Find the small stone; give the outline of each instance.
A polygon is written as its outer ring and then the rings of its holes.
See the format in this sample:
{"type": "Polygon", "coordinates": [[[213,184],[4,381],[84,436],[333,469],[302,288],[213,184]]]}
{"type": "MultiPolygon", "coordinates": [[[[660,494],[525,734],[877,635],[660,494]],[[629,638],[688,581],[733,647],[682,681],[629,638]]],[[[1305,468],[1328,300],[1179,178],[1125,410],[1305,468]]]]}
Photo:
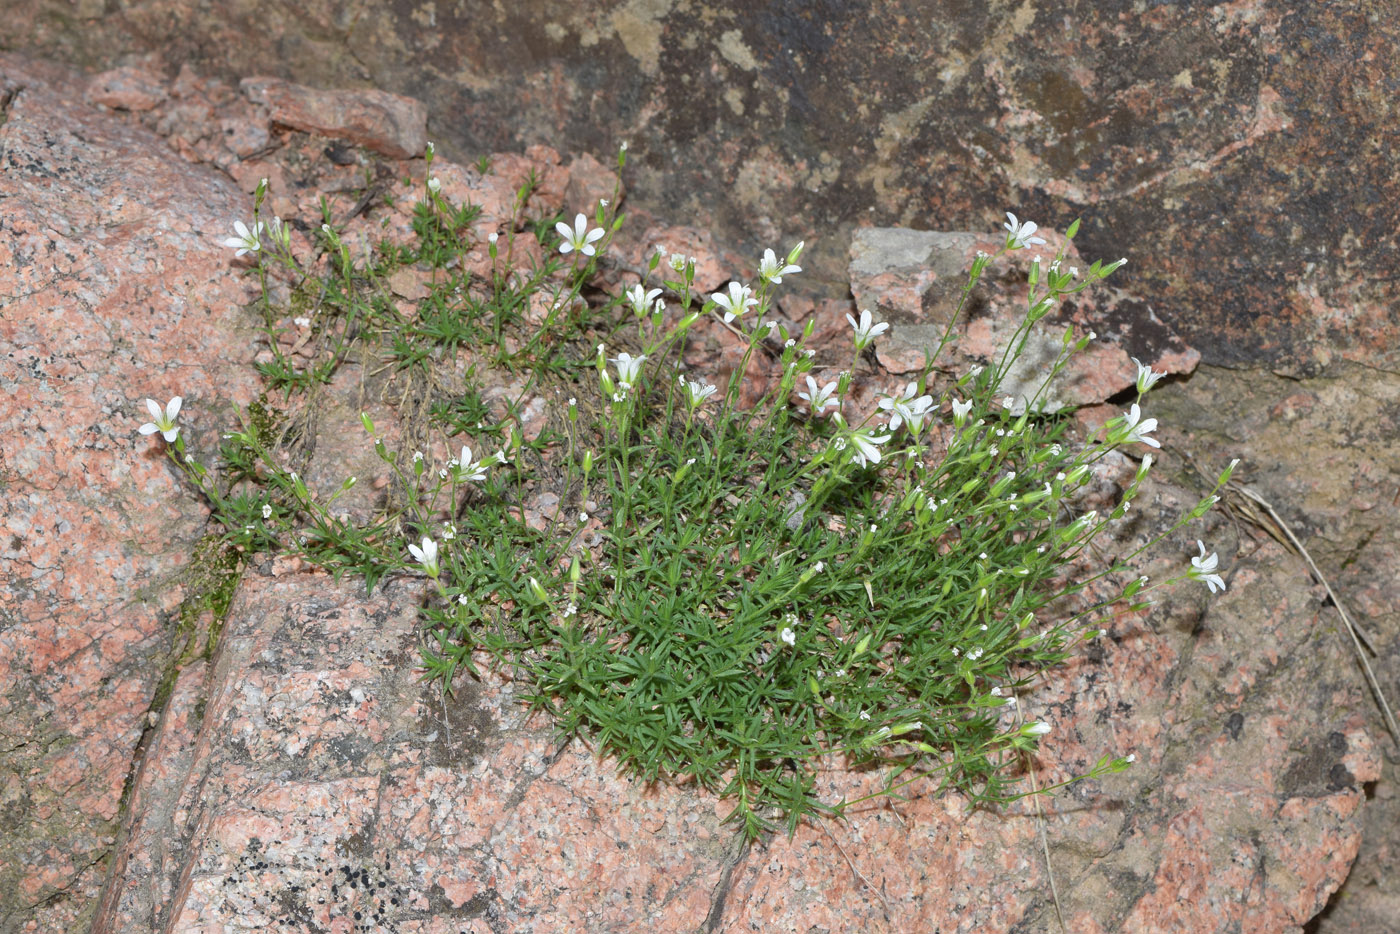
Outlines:
{"type": "Polygon", "coordinates": [[[95,76],[88,85],[86,97],[91,103],[126,111],[141,112],[152,110],[167,99],[168,93],[164,80],[159,76],[140,68],[128,66],[105,71],[95,76]]]}
{"type": "Polygon", "coordinates": [[[252,102],[265,106],[273,123],[302,131],[350,141],[392,158],[407,159],[422,155],[426,146],[426,107],[415,99],[376,90],[320,90],[274,78],[256,77],[244,79],[240,84],[243,93],[252,102]]]}

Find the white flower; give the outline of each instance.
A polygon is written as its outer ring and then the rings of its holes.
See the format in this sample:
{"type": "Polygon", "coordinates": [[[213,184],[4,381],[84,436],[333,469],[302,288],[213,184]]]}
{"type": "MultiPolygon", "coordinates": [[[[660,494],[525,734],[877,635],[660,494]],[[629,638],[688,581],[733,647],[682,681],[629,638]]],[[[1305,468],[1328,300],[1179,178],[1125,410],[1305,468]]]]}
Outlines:
{"type": "Polygon", "coordinates": [[[790,628],[785,627],[781,630],[780,637],[783,642],[790,646],[795,645],[796,637],[795,632],[790,628]]]}
{"type": "Polygon", "coordinates": [[[1047,242],[1042,238],[1034,236],[1038,228],[1037,224],[1029,221],[1019,222],[1014,214],[1007,212],[1008,222],[1002,226],[1008,231],[1006,245],[1008,249],[1019,249],[1032,244],[1043,244],[1047,242]]]}
{"type": "Polygon", "coordinates": [[[1126,433],[1123,439],[1124,443],[1141,442],[1157,448],[1161,447],[1160,442],[1146,436],[1157,429],[1157,420],[1153,417],[1138,423],[1141,416],[1140,406],[1134,402],[1125,417],[1124,429],[1126,433]]]}
{"type": "Polygon", "coordinates": [[[869,309],[863,309],[859,322],[849,314],[845,314],[855,333],[855,347],[857,351],[862,350],[870,344],[874,338],[888,329],[890,325],[884,322],[875,324],[869,309]]]}
{"type": "Polygon", "coordinates": [[[861,720],[865,721],[869,721],[871,718],[869,712],[865,710],[861,710],[858,715],[861,720]]]}
{"type": "Polygon", "coordinates": [[[556,230],[563,239],[559,249],[562,254],[567,254],[576,250],[587,256],[593,256],[596,252],[593,244],[604,236],[605,232],[602,228],[595,228],[591,231],[587,231],[587,219],[584,214],[578,213],[572,229],[562,221],[556,224],[556,230]]]}
{"type": "Polygon", "coordinates": [[[1214,552],[1207,556],[1204,544],[1198,540],[1200,556],[1191,558],[1191,568],[1186,572],[1189,578],[1205,582],[1212,594],[1216,592],[1217,586],[1222,592],[1227,588],[1223,579],[1216,571],[1218,566],[1218,554],[1214,552]]]}
{"type": "Polygon", "coordinates": [[[955,399],[952,400],[952,406],[954,421],[957,426],[963,425],[973,405],[972,399],[964,402],[955,399]]]}
{"type": "Polygon", "coordinates": [[[237,235],[223,240],[223,246],[238,249],[234,257],[240,257],[246,253],[251,252],[256,253],[261,251],[262,247],[260,239],[264,226],[262,222],[255,222],[251,230],[241,221],[235,221],[234,228],[237,235]]]}
{"type": "Polygon", "coordinates": [[[1043,721],[1035,721],[1022,727],[1021,732],[1025,735],[1030,736],[1035,735],[1035,736],[1048,734],[1052,730],[1051,725],[1043,721]]]}
{"type": "Polygon", "coordinates": [[[824,415],[827,406],[835,407],[840,405],[840,400],[832,397],[838,385],[838,381],[833,380],[824,387],[819,389],[816,382],[810,374],[805,376],[809,392],[797,392],[798,396],[809,403],[812,414],[818,416],[824,415]]]}
{"type": "Polygon", "coordinates": [[[178,436],[179,428],[173,423],[182,406],[182,397],[178,396],[172,398],[163,411],[157,402],[147,397],[145,403],[153,421],[142,425],[138,430],[143,435],[149,435],[159,431],[167,443],[173,443],[178,436]]]}
{"type": "Polygon", "coordinates": [[[261,511],[264,519],[270,519],[273,511],[271,504],[264,504],[261,511]]]}
{"type": "Polygon", "coordinates": [[[422,540],[421,548],[409,543],[407,547],[413,558],[421,564],[426,574],[433,579],[439,575],[438,556],[438,547],[435,541],[425,536],[422,540]]]}
{"type": "Polygon", "coordinates": [[[747,309],[757,304],[757,299],[752,297],[751,290],[746,286],[736,281],[731,281],[728,286],[728,294],[722,293],[712,293],[711,298],[719,306],[725,309],[724,320],[727,323],[744,314],[747,309]]]}
{"type": "Polygon", "coordinates": [[[1136,758],[1135,754],[1131,753],[1125,757],[1125,761],[1129,763],[1135,762],[1136,758]]]}
{"type": "Polygon", "coordinates": [[[489,243],[494,244],[498,242],[499,238],[499,233],[493,230],[487,237],[489,243]]]}
{"type": "Polygon", "coordinates": [[[307,317],[295,317],[292,322],[297,326],[305,328],[311,326],[311,320],[307,317]]]}
{"type": "Polygon", "coordinates": [[[440,178],[432,177],[427,180],[427,188],[435,194],[440,192],[441,186],[440,178]]]}
{"type": "Polygon", "coordinates": [[[778,260],[772,249],[765,249],[759,268],[759,274],[762,279],[777,284],[781,284],[783,276],[800,272],[802,267],[795,265],[787,265],[778,260]]]}
{"type": "Polygon", "coordinates": [[[463,445],[459,458],[453,466],[458,480],[463,481],[480,482],[485,478],[488,466],[485,462],[474,462],[472,452],[469,446],[463,445]]]}
{"type": "Polygon", "coordinates": [[[916,397],[917,383],[909,382],[901,394],[880,399],[878,407],[892,413],[889,424],[890,430],[898,430],[902,423],[908,422],[910,431],[916,434],[921,430],[923,420],[934,403],[930,394],[916,397]]]}
{"type": "Polygon", "coordinates": [[[1140,394],[1144,394],[1151,389],[1155,383],[1166,375],[1165,373],[1157,373],[1134,357],[1130,358],[1137,368],[1136,386],[1140,394]]]}
{"type": "Polygon", "coordinates": [[[652,304],[663,292],[660,288],[645,290],[642,284],[638,283],[624,293],[625,298],[636,316],[641,317],[647,314],[652,304]]]}
{"type": "Polygon", "coordinates": [[[850,439],[855,446],[857,451],[853,458],[856,463],[863,467],[870,463],[879,463],[881,458],[878,445],[890,440],[891,434],[879,435],[874,434],[872,429],[859,429],[851,432],[850,439]]]}
{"type": "Polygon", "coordinates": [[[714,384],[706,384],[691,380],[685,380],[684,385],[691,407],[696,408],[703,404],[704,400],[718,390],[714,384]]]}
{"type": "Polygon", "coordinates": [[[634,357],[624,351],[611,360],[617,367],[619,380],[624,386],[629,387],[635,383],[642,364],[646,358],[645,354],[634,357]]]}

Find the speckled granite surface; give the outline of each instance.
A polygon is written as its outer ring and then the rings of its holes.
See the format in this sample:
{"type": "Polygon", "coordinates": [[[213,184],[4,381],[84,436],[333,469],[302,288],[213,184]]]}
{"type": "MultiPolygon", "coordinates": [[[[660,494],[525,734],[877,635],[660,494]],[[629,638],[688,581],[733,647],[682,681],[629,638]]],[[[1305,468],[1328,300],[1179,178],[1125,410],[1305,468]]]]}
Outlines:
{"type": "MultiPolygon", "coordinates": [[[[714,800],[683,788],[634,786],[577,741],[559,748],[542,720],[526,720],[508,679],[463,680],[447,701],[415,677],[417,585],[395,584],[366,600],[361,587],[303,573],[247,578],[212,670],[187,668],[138,781],[131,829],[98,931],[630,931],[773,931],[1039,930],[1048,925],[1046,879],[1034,823],[1023,805],[1004,815],[967,813],[960,799],[914,795],[908,802],[860,810],[849,823],[816,825],[750,850],[737,849],[714,800]]],[[[1268,549],[1234,563],[1231,594],[1203,619],[1197,594],[1181,595],[1156,621],[1126,620],[1106,642],[1025,701],[1031,713],[1056,723],[1043,780],[1083,766],[1105,748],[1140,751],[1140,768],[1046,801],[1048,833],[1073,931],[1297,930],[1344,877],[1359,843],[1360,782],[1374,778],[1379,760],[1359,722],[1359,692],[1329,671],[1339,660],[1311,631],[1318,598],[1268,549]],[[1276,595],[1267,613],[1256,610],[1261,591],[1276,595]],[[1326,712],[1321,723],[1297,712],[1298,707],[1326,712]]],[[[879,779],[832,765],[821,790],[833,798],[867,791],[879,779]]]]}
{"type": "Polygon", "coordinates": [[[64,70],[25,65],[0,55],[0,346],[0,712],[0,930],[78,931],[91,912],[118,827],[123,790],[172,641],[169,635],[191,552],[204,530],[205,508],[185,491],[158,447],[135,432],[149,417],[141,400],[184,394],[189,426],[211,432],[230,401],[246,402],[258,389],[249,335],[237,322],[246,286],[229,272],[228,254],[213,236],[247,207],[227,177],[175,157],[157,136],[81,105],[83,86],[64,70]]]}

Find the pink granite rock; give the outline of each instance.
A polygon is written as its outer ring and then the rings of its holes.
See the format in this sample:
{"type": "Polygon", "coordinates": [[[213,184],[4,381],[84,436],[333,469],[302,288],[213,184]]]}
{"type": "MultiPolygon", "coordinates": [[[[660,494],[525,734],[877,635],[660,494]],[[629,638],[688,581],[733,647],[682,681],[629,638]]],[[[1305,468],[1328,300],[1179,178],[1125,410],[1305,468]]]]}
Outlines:
{"type": "MultiPolygon", "coordinates": [[[[390,932],[419,919],[430,930],[461,930],[473,922],[516,932],[651,930],[679,934],[710,924],[712,930],[1009,931],[1052,927],[1047,877],[1029,801],[1000,814],[967,811],[961,799],[916,792],[903,803],[871,803],[843,822],[819,822],[758,848],[743,848],[718,820],[724,806],[687,788],[635,786],[578,742],[558,746],[543,720],[525,718],[514,683],[497,675],[460,682],[451,700],[422,685],[415,672],[417,583],[393,583],[367,600],[359,586],[306,574],[247,580],[204,689],[176,690],[134,799],[140,803],[97,932],[291,930],[299,922],[390,932]]],[[[1130,773],[1078,786],[1043,803],[1062,903],[1075,931],[1296,931],[1344,877],[1359,841],[1360,784],[1375,778],[1379,758],[1358,723],[1359,691],[1339,670],[1339,644],[1316,645],[1311,632],[1319,595],[1270,547],[1229,563],[1230,593],[1202,618],[1203,590],[1175,593],[1159,614],[1111,623],[1110,636],[1022,700],[1026,716],[1047,719],[1056,727],[1039,760],[1043,783],[1081,771],[1103,752],[1138,755],[1130,773]],[[1284,667],[1300,676],[1285,686],[1270,675],[1284,667]]],[[[834,761],[819,790],[832,801],[877,788],[878,774],[845,771],[834,761]]],[[[1183,503],[1179,492],[1155,486],[1144,495],[1166,507],[1183,503]]]]}
{"type": "Polygon", "coordinates": [[[240,85],[248,100],[266,107],[273,123],[316,134],[346,140],[393,158],[405,159],[423,155],[426,142],[426,110],[420,102],[411,98],[375,90],[319,90],[273,78],[245,78],[240,85]]]}
{"type": "Polygon", "coordinates": [[[743,278],[745,273],[737,257],[718,247],[712,232],[689,226],[651,226],[642,235],[634,256],[626,256],[627,260],[640,260],[644,266],[658,245],[668,252],[657,272],[657,277],[674,279],[679,277],[665,265],[673,255],[695,259],[695,287],[703,302],[710,292],[718,290],[733,278],[743,278]]]}
{"type": "Polygon", "coordinates": [[[89,102],[117,109],[138,112],[151,110],[167,99],[168,95],[164,80],[158,75],[138,67],[122,67],[101,73],[93,78],[88,85],[86,96],[89,102]]]}
{"type": "MultiPolygon", "coordinates": [[[[1263,371],[1203,366],[1191,380],[1154,389],[1151,411],[1162,423],[1159,433],[1167,449],[1188,453],[1199,462],[1222,465],[1229,456],[1243,458],[1235,477],[1269,502],[1301,539],[1360,628],[1377,648],[1371,660],[1393,707],[1396,703],[1393,674],[1400,656],[1400,633],[1394,608],[1400,604],[1400,444],[1400,377],[1373,366],[1337,365],[1327,375],[1297,380],[1263,371]]],[[[1364,836],[1349,878],[1307,930],[1320,934],[1365,934],[1392,929],[1400,903],[1394,880],[1400,868],[1400,799],[1396,793],[1396,748],[1375,705],[1367,707],[1367,729],[1385,755],[1380,779],[1365,786],[1368,798],[1361,816],[1364,836]]],[[[1335,609],[1327,606],[1317,616],[1318,644],[1347,639],[1335,609]]],[[[1359,685],[1362,676],[1355,661],[1340,662],[1359,685]]],[[[1170,456],[1162,464],[1169,472],[1177,469],[1170,456]]]]}
{"type": "MultiPolygon", "coordinates": [[[[966,811],[961,800],[915,791],[907,802],[879,804],[755,849],[736,847],[715,800],[683,787],[636,788],[577,742],[558,747],[544,721],[524,719],[517,686],[503,675],[462,682],[449,702],[418,681],[417,583],[396,579],[367,599],[362,588],[274,560],[246,580],[212,663],[187,665],[174,680],[133,775],[117,849],[112,773],[128,774],[133,738],[147,717],[160,615],[115,603],[106,617],[122,626],[93,640],[76,613],[141,579],[132,562],[173,576],[203,514],[155,459],[138,504],[123,487],[100,486],[106,447],[126,451],[128,429],[98,427],[93,446],[34,441],[37,417],[106,380],[169,364],[203,391],[247,399],[247,346],[222,338],[217,311],[196,322],[140,271],[159,264],[231,314],[241,293],[234,276],[212,283],[194,274],[200,225],[224,222],[188,189],[206,177],[175,162],[172,182],[131,154],[99,151],[124,178],[151,179],[188,213],[183,253],[140,253],[143,217],[125,229],[117,268],[87,200],[66,209],[84,240],[63,240],[57,288],[79,309],[116,268],[169,320],[156,335],[174,343],[141,357],[130,334],[152,327],[152,312],[113,300],[98,306],[121,321],[116,343],[92,338],[112,321],[102,314],[41,320],[29,302],[37,264],[20,262],[19,304],[31,324],[0,331],[7,343],[48,353],[0,372],[3,387],[20,387],[0,425],[27,443],[5,454],[6,479],[42,478],[4,518],[23,539],[4,555],[25,560],[30,582],[0,592],[25,642],[0,654],[0,679],[23,690],[6,694],[0,714],[27,732],[0,791],[30,821],[4,840],[3,924],[25,930],[184,931],[262,930],[497,931],[1042,930],[1054,925],[1036,827],[1025,802],[1003,815],[966,811]],[[93,562],[97,532],[172,549],[93,562]],[[84,532],[85,565],[42,541],[84,532]],[[86,473],[81,503],[53,478],[76,464],[86,473]],[[33,532],[52,515],[59,531],[33,532]],[[106,865],[104,898],[92,899],[106,865]]],[[[1072,931],[1297,930],[1339,885],[1359,845],[1364,793],[1380,762],[1366,732],[1366,704],[1338,642],[1316,637],[1323,597],[1279,548],[1238,539],[1218,520],[1203,534],[1224,557],[1230,590],[1206,608],[1199,584],[1173,594],[1151,615],[1105,621],[1111,635],[1021,699],[1027,715],[1055,723],[1039,760],[1042,782],[1078,773],[1105,752],[1138,754],[1138,769],[1046,799],[1051,856],[1072,931]]],[[[0,140],[23,157],[26,196],[72,197],[60,181],[78,171],[25,135],[66,86],[37,66],[21,75],[0,140]]],[[[344,392],[304,416],[319,440],[305,474],[316,487],[334,487],[366,451],[344,392]]],[[[1194,497],[1150,482],[1139,501],[1142,520],[1122,523],[1109,555],[1131,552],[1194,497]]],[[[229,158],[217,137],[220,92],[188,93],[183,153],[209,161],[229,158]]],[[[267,173],[294,210],[327,193],[339,217],[359,198],[323,179],[298,196],[283,165],[229,167],[247,181],[267,173]]],[[[113,137],[138,154],[151,139],[72,107],[53,118],[76,121],[86,145],[113,137]]],[[[833,800],[871,790],[879,775],[831,766],[821,791],[833,800]]],[[[1341,403],[1334,393],[1280,408],[1276,418],[1296,424],[1341,403]]],[[[1157,579],[1180,569],[1195,548],[1178,532],[1167,555],[1145,569],[1157,579]]],[[[358,239],[385,222],[399,236],[404,215],[386,211],[353,220],[358,239]]],[[[500,197],[532,164],[525,157],[499,157],[500,197]]],[[[248,201],[223,183],[211,183],[217,207],[242,217],[248,201]]],[[[217,427],[186,402],[187,434],[217,427]]],[[[527,427],[544,422],[543,398],[522,406],[527,427]]],[[[1130,464],[1120,458],[1102,478],[1106,496],[1130,464]]],[[[1346,507],[1330,500],[1323,519],[1344,530],[1346,507]]],[[[1384,582],[1372,585],[1371,605],[1384,608],[1392,595],[1384,582]]],[[[118,417],[75,407],[77,425],[118,417]]],[[[1374,467],[1361,486],[1383,487],[1385,471],[1374,467]]],[[[840,318],[838,303],[812,306],[817,315],[840,318]]],[[[543,516],[551,504],[536,495],[528,509],[543,516]]],[[[905,291],[921,302],[937,282],[905,291]]],[[[487,387],[493,406],[508,386],[487,387]]]]}
{"type": "MultiPolygon", "coordinates": [[[[938,345],[959,302],[977,251],[996,253],[1003,244],[1001,236],[917,231],[899,228],[858,228],[851,245],[851,286],[856,304],[892,326],[874,345],[880,365],[895,375],[918,372],[938,345]]],[[[1077,336],[1093,331],[1098,337],[1051,382],[1040,408],[1047,411],[1099,403],[1132,386],[1136,375],[1135,357],[1158,372],[1187,374],[1201,358],[1150,313],[1114,288],[1112,278],[1062,302],[1033,328],[1020,359],[1009,369],[1001,391],[1020,400],[1033,399],[1062,350],[1065,328],[1073,326],[1077,336]]],[[[1042,257],[1042,267],[1063,247],[1065,268],[1089,269],[1073,244],[1052,231],[1041,231],[1047,244],[1012,253],[989,265],[954,326],[956,342],[945,348],[938,365],[960,374],[970,366],[996,364],[1015,333],[1027,308],[1027,275],[1032,257],[1042,257]]]]}
{"type": "Polygon", "coordinates": [[[5,571],[0,577],[0,765],[8,797],[0,827],[0,929],[23,931],[73,930],[90,912],[118,826],[123,791],[154,695],[168,664],[191,550],[204,531],[206,510],[164,458],[164,442],[135,432],[149,418],[142,399],[184,397],[179,423],[193,450],[211,451],[230,402],[246,403],[256,394],[243,283],[227,274],[232,254],[220,244],[234,219],[247,216],[247,201],[227,179],[173,157],[166,143],[148,131],[82,104],[84,81],[73,73],[0,54],[0,154],[0,307],[0,436],[5,437],[0,523],[5,571]]]}

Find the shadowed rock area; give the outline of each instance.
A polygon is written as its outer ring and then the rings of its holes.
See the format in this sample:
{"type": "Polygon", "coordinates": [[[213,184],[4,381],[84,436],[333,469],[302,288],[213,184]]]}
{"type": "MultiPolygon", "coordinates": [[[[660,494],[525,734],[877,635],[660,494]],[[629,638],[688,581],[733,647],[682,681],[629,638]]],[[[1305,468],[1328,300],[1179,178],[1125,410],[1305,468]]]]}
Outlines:
{"type": "Polygon", "coordinates": [[[1131,257],[1120,284],[1215,365],[1251,364],[1302,376],[1341,358],[1394,368],[1400,360],[1390,330],[1400,271],[1391,205],[1400,200],[1400,125],[1395,104],[1400,18],[1387,0],[1322,5],[1262,0],[1214,4],[944,2],[700,4],[686,0],[607,0],[591,4],[379,2],[193,4],[180,0],[138,0],[118,5],[66,0],[12,0],[0,46],[59,58],[98,70],[139,60],[172,75],[182,64],[227,80],[269,74],[326,90],[372,88],[421,99],[429,111],[429,136],[457,161],[541,142],[565,151],[607,153],[629,139],[634,207],[715,231],[747,252],[805,238],[808,266],[832,296],[843,297],[846,246],[853,226],[900,226],[928,230],[994,230],[1008,207],[1058,230],[1083,214],[1082,250],[1097,256],[1131,257]]]}

